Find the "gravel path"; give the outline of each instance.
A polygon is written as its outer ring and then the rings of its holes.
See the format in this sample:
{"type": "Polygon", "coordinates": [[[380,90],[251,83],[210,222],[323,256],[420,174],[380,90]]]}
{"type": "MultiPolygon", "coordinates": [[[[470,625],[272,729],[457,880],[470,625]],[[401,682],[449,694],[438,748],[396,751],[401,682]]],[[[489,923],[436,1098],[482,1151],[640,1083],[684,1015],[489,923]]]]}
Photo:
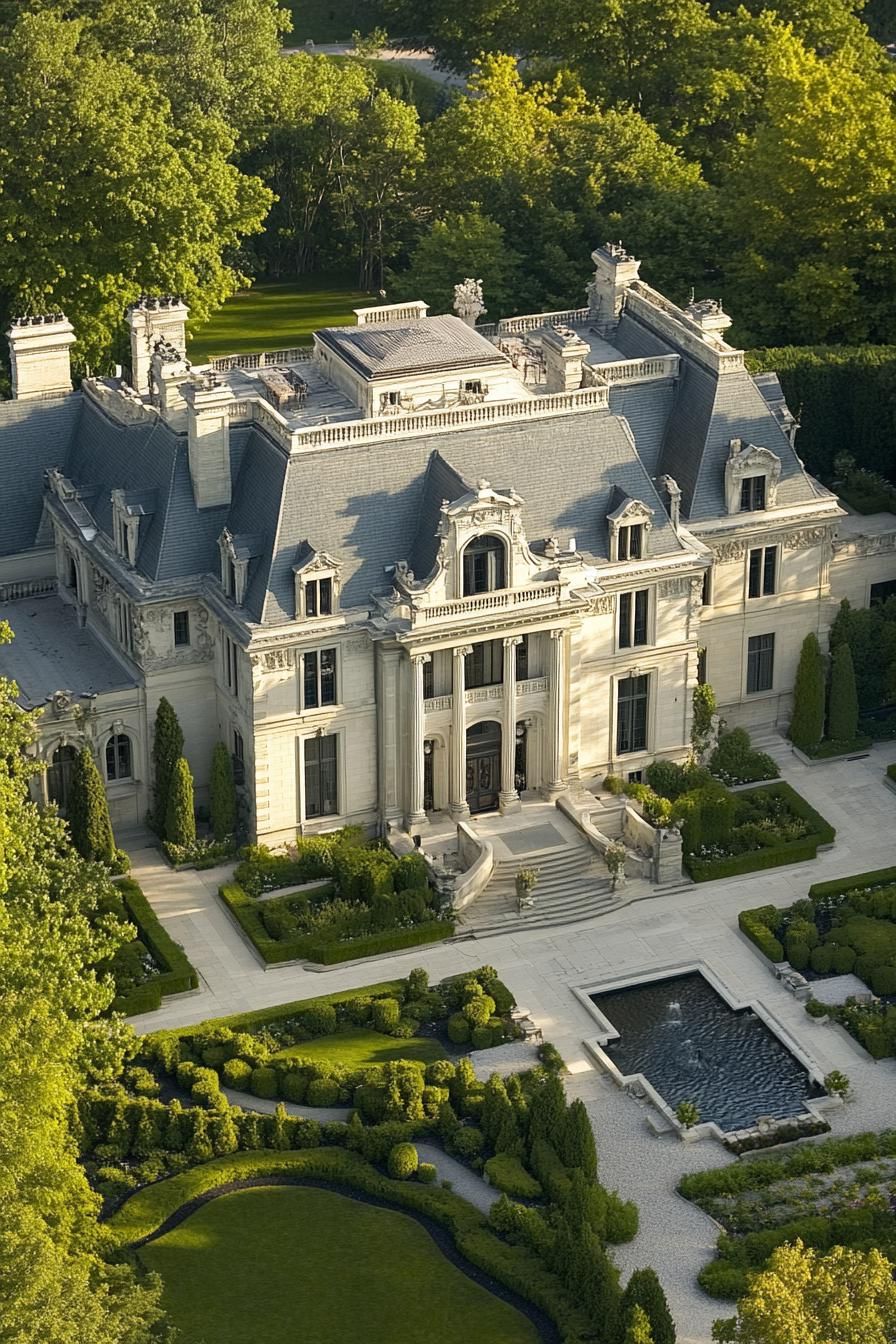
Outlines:
{"type": "MultiPolygon", "coordinates": [[[[287,1114],[304,1118],[317,1120],[323,1123],[334,1121],[339,1122],[347,1122],[353,1112],[351,1107],[316,1107],[299,1104],[288,1101],[282,1101],[287,1114]]],[[[274,1099],[258,1098],[238,1090],[222,1087],[221,1091],[232,1105],[266,1114],[274,1114],[281,1103],[274,1099]]]]}

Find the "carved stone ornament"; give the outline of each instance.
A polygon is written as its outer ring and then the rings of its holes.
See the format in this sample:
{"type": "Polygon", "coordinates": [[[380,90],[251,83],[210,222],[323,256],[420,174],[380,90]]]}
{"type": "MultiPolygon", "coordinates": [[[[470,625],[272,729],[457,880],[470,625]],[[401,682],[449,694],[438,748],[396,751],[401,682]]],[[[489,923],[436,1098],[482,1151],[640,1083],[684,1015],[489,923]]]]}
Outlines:
{"type": "Polygon", "coordinates": [[[746,548],[745,543],[740,541],[733,541],[721,544],[714,552],[715,561],[719,563],[727,563],[743,559],[746,548]]]}
{"type": "Polygon", "coordinates": [[[660,582],[658,586],[658,592],[660,597],[675,597],[687,595],[690,591],[691,581],[688,577],[677,576],[660,582]]]}
{"type": "Polygon", "coordinates": [[[76,702],[74,694],[68,690],[59,690],[50,697],[50,705],[53,716],[58,719],[67,715],[72,712],[76,702]]]}
{"type": "Polygon", "coordinates": [[[482,280],[467,277],[461,283],[454,286],[454,295],[453,308],[458,317],[470,326],[474,326],[481,315],[488,311],[483,300],[482,280]]]}
{"type": "Polygon", "coordinates": [[[263,663],[265,671],[272,672],[287,670],[293,666],[294,653],[293,649],[276,649],[266,652],[263,656],[263,663]]]}
{"type": "Polygon", "coordinates": [[[747,443],[735,438],[730,441],[728,459],[725,466],[725,487],[727,511],[729,515],[738,514],[741,508],[741,485],[744,478],[751,476],[766,476],[765,500],[766,510],[776,506],[776,494],[781,471],[781,459],[767,448],[747,443]]]}
{"type": "Polygon", "coordinates": [[[592,606],[593,613],[597,615],[605,615],[612,614],[614,610],[615,598],[611,595],[602,595],[593,599],[592,606]]]}

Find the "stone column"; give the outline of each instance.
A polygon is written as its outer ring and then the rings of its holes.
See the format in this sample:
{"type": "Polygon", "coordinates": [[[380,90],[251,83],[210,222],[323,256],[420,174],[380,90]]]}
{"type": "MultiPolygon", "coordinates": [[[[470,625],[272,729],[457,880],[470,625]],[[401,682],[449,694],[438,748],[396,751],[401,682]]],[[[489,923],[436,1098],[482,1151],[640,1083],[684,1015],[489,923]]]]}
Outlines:
{"type": "Polygon", "coordinates": [[[449,809],[455,820],[469,817],[469,807],[466,800],[466,738],[465,705],[465,657],[472,652],[472,645],[463,645],[453,648],[452,720],[451,725],[449,799],[449,809]]]}
{"type": "Polygon", "coordinates": [[[424,805],[424,704],[423,687],[424,665],[431,660],[431,654],[423,653],[410,656],[411,677],[410,688],[411,701],[407,717],[410,727],[410,779],[409,802],[406,824],[408,830],[426,820],[424,805]]]}
{"type": "Polygon", "coordinates": [[[503,638],[503,676],[501,789],[499,796],[499,808],[502,813],[519,812],[521,805],[515,784],[516,710],[516,647],[522,643],[522,636],[503,638]]]}
{"type": "Polygon", "coordinates": [[[565,687],[566,675],[566,629],[550,630],[551,645],[549,683],[549,707],[548,716],[550,751],[550,758],[548,766],[548,779],[542,789],[543,795],[550,800],[555,800],[566,788],[564,754],[566,703],[565,687]]]}

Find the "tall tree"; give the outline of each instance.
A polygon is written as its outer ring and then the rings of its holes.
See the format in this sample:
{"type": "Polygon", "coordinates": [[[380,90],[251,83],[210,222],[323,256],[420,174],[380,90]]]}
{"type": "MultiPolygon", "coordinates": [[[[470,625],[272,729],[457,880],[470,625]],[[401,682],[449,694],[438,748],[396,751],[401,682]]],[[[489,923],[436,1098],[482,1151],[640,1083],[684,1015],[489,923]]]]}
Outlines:
{"type": "Polygon", "coordinates": [[[62,18],[51,10],[25,14],[0,42],[0,184],[0,307],[3,316],[63,309],[77,330],[79,359],[93,365],[109,358],[126,305],[145,290],[182,293],[199,320],[236,289],[240,275],[225,259],[242,238],[260,228],[272,196],[259,180],[242,175],[230,160],[235,140],[226,122],[196,109],[176,120],[161,86],[116,55],[101,51],[85,20],[62,18]]]}
{"type": "Polygon", "coordinates": [[[236,794],[232,758],[224,743],[218,742],[213,750],[210,785],[210,812],[212,831],[215,839],[220,841],[233,834],[236,828],[236,794]]]}
{"type": "Polygon", "coordinates": [[[628,1319],[635,1310],[639,1308],[646,1314],[654,1344],[675,1344],[676,1331],[666,1298],[658,1277],[652,1268],[643,1268],[633,1272],[622,1295],[621,1309],[624,1319],[628,1319]]]}
{"type": "Polygon", "coordinates": [[[165,836],[165,824],[172,779],[177,761],[183,754],[184,736],[175,711],[167,698],[161,697],[155,717],[152,751],[153,769],[153,825],[160,836],[165,836]]]}
{"type": "Polygon", "coordinates": [[[827,734],[830,739],[845,743],[853,741],[858,731],[858,702],[855,676],[851,652],[848,644],[842,643],[834,649],[831,664],[827,734]]]}
{"type": "Polygon", "coordinates": [[[775,1249],[766,1269],[753,1275],[747,1295],[739,1301],[737,1318],[716,1322],[713,1338],[731,1344],[834,1344],[891,1344],[896,1330],[896,1288],[892,1265],[875,1249],[857,1252],[838,1245],[824,1256],[798,1241],[775,1249]]]}
{"type": "Polygon", "coordinates": [[[419,241],[411,254],[409,269],[390,277],[389,292],[400,298],[425,300],[436,313],[451,312],[454,296],[454,286],[469,277],[482,281],[484,297],[490,319],[514,311],[520,289],[520,256],[506,246],[503,227],[476,209],[434,220],[429,230],[419,241]]]}
{"type": "Polygon", "coordinates": [[[793,694],[793,707],[789,736],[794,745],[807,751],[815,748],[822,739],[824,728],[825,686],[824,663],[817,637],[813,632],[804,638],[796,675],[793,694]]]}
{"type": "Polygon", "coordinates": [[[176,762],[172,773],[165,817],[165,838],[174,845],[183,846],[191,844],[196,839],[193,780],[188,763],[182,755],[176,762]]]}
{"type": "Polygon", "coordinates": [[[83,858],[111,863],[114,856],[115,846],[105,789],[91,749],[85,745],[78,753],[73,771],[68,820],[75,849],[83,858]]]}
{"type": "MultiPolygon", "coordinates": [[[[20,747],[32,737],[32,721],[15,705],[16,687],[0,678],[0,1096],[0,1332],[5,1344],[149,1344],[161,1315],[157,1280],[138,1286],[128,1266],[107,1266],[102,1259],[103,1238],[97,1222],[99,1202],[89,1189],[70,1130],[75,1098],[84,1076],[115,1077],[121,1066],[124,1037],[112,1020],[100,1018],[115,994],[111,981],[98,979],[92,967],[115,952],[118,935],[88,917],[110,887],[101,869],[80,859],[71,848],[63,822],[51,813],[41,813],[27,797],[27,769],[20,747]]],[[[9,638],[9,628],[0,622],[0,643],[9,638]]]]}

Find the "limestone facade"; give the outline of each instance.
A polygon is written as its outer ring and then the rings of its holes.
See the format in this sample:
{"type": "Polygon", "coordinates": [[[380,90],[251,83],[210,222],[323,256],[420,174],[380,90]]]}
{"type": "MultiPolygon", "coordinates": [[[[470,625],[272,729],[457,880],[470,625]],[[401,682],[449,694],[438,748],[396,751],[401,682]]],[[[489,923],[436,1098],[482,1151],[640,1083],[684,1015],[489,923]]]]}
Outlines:
{"type": "Polygon", "coordinates": [[[47,799],[61,788],[59,748],[90,741],[105,772],[116,823],[137,823],[150,805],[152,721],[162,695],[176,707],[202,802],[214,743],[224,741],[238,762],[255,835],[272,843],[354,822],[379,832],[390,822],[417,831],[435,809],[459,818],[598,783],[608,770],[635,776],[655,757],[682,758],[689,748],[691,696],[699,677],[711,681],[726,720],[758,729],[786,723],[799,646],[809,630],[824,636],[841,597],[867,605],[876,585],[896,581],[896,517],[847,518],[834,495],[807,475],[794,448],[795,427],[773,378],[753,380],[723,336],[728,319],[709,301],[681,310],[644,284],[622,248],[597,248],[587,308],[473,327],[469,286],[459,286],[463,317],[428,317],[423,303],[358,311],[356,326],[318,332],[313,349],[223,358],[197,369],[184,357],[185,310],[176,298],[143,301],[129,312],[133,371],[67,392],[55,344],[42,397],[28,340],[27,406],[0,406],[0,443],[28,429],[42,477],[20,508],[19,541],[0,557],[0,611],[22,640],[0,655],[28,703],[44,706],[38,748],[52,768],[38,786],[47,799]],[[33,612],[47,625],[58,605],[60,639],[78,638],[57,672],[27,632],[33,612]]]}

